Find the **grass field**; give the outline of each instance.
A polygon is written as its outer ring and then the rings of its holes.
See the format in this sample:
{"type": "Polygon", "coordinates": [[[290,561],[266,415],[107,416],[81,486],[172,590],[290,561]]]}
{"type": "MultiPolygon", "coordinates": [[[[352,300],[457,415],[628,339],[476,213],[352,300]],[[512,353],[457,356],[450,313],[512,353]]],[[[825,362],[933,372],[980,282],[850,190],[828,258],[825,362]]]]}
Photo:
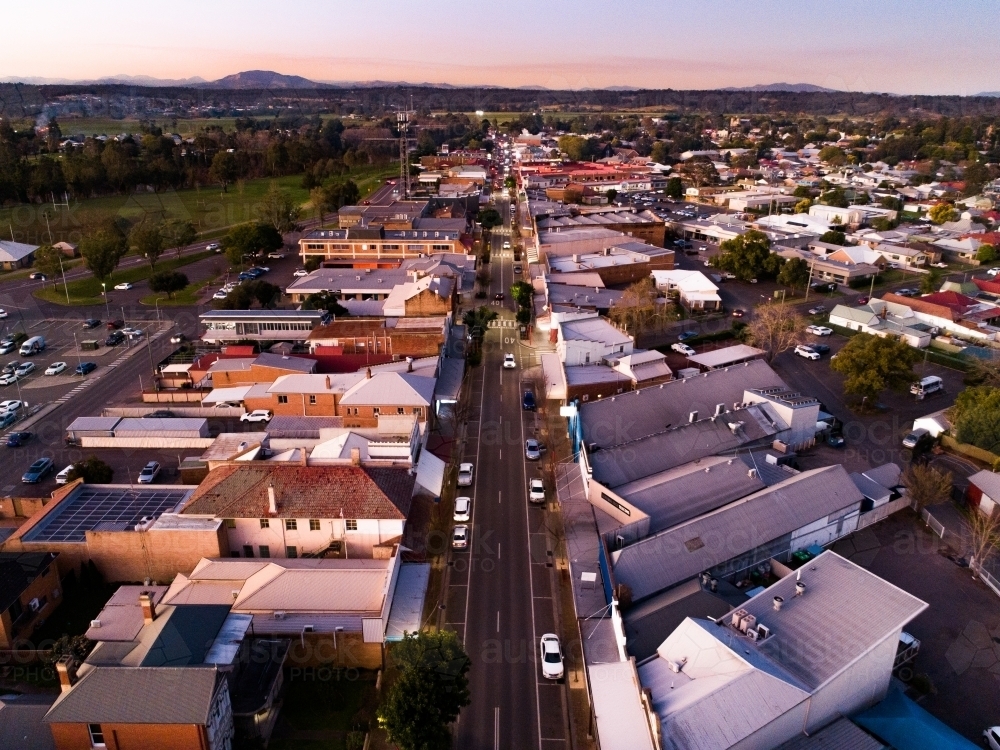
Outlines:
{"type": "MultiPolygon", "coordinates": [[[[106,283],[109,292],[116,283],[127,282],[135,283],[146,279],[155,272],[174,270],[214,255],[212,250],[176,258],[162,258],[156,267],[155,271],[145,264],[122,270],[116,271],[106,283]]],[[[101,296],[102,290],[101,284],[93,275],[85,278],[72,281],[67,284],[69,295],[69,304],[73,306],[102,304],[105,299],[101,296]]],[[[62,285],[59,284],[33,292],[35,297],[57,304],[66,306],[66,295],[62,285]]]]}
{"type": "MultiPolygon", "coordinates": [[[[128,196],[114,196],[95,198],[71,203],[68,208],[55,208],[50,204],[26,204],[0,210],[0,226],[6,239],[11,233],[16,241],[35,245],[48,243],[50,226],[53,241],[79,242],[87,226],[106,216],[123,216],[134,223],[148,216],[154,220],[169,219],[191,220],[202,239],[220,237],[230,226],[257,219],[257,206],[273,182],[290,192],[294,200],[304,209],[302,218],[311,218],[308,191],[301,187],[301,174],[282,177],[240,181],[224,192],[217,185],[183,190],[167,190],[156,193],[138,192],[128,196]]],[[[391,165],[357,168],[349,175],[358,185],[364,197],[386,178],[396,175],[399,167],[391,165]]]]}

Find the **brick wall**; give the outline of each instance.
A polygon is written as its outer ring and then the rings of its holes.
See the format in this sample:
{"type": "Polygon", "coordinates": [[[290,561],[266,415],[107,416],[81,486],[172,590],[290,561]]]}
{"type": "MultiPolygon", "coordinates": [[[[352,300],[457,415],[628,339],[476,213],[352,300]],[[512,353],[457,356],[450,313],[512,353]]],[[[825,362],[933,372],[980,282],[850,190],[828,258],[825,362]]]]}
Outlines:
{"type": "MultiPolygon", "coordinates": [[[[177,750],[181,748],[196,750],[209,747],[204,727],[196,725],[166,725],[102,724],[107,750],[177,750]]],[[[57,750],[92,750],[87,724],[49,724],[57,750]]]]}

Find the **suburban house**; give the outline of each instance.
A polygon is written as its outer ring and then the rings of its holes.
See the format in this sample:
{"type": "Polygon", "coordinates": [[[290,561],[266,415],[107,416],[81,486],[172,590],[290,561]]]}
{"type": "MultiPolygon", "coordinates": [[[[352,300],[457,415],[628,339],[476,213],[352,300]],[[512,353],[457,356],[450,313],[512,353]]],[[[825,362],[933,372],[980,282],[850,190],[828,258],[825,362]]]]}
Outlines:
{"type": "MultiPolygon", "coordinates": [[[[997,325],[1000,320],[1000,306],[955,292],[939,292],[914,298],[903,297],[892,293],[883,294],[881,303],[893,303],[909,308],[914,318],[934,328],[938,328],[958,337],[995,340],[1000,330],[997,325]]],[[[878,299],[871,303],[877,307],[878,299]]]]}
{"type": "MultiPolygon", "coordinates": [[[[840,248],[835,252],[826,253],[822,247],[818,248],[821,252],[817,252],[817,247],[826,244],[814,242],[809,245],[810,251],[789,247],[776,248],[776,253],[786,259],[801,259],[808,264],[813,281],[831,281],[838,284],[847,284],[873,278],[879,271],[880,265],[859,260],[859,258],[866,257],[871,253],[855,252],[844,252],[849,248],[840,248]]],[[[877,261],[882,257],[877,255],[871,259],[877,261]]],[[[855,251],[856,247],[849,250],[855,251]]]]}
{"type": "Polygon", "coordinates": [[[872,300],[869,304],[854,308],[844,305],[835,305],[828,318],[831,324],[876,336],[897,338],[916,348],[928,347],[933,335],[931,326],[916,318],[908,306],[891,302],[872,300]]]}
{"type": "Polygon", "coordinates": [[[667,270],[665,271],[653,271],[652,275],[657,288],[665,292],[669,296],[677,295],[681,304],[689,310],[721,310],[722,302],[718,292],[718,287],[702,273],[698,271],[678,270],[667,270]]]}
{"type": "Polygon", "coordinates": [[[355,558],[371,558],[386,555],[402,536],[415,486],[415,477],[405,468],[371,468],[354,465],[318,466],[276,462],[246,462],[219,467],[211,471],[179,511],[184,519],[223,519],[230,556],[249,558],[283,558],[318,557],[328,553],[355,558]]]}
{"type": "Polygon", "coordinates": [[[252,633],[258,636],[295,639],[289,658],[297,665],[315,664],[366,669],[383,668],[383,644],[400,639],[404,630],[412,632],[420,628],[419,611],[414,623],[405,597],[421,593],[421,575],[430,572],[426,565],[402,563],[395,547],[389,557],[378,559],[313,559],[247,560],[203,559],[189,575],[177,575],[162,599],[168,605],[228,605],[233,613],[252,617],[252,633]]]}
{"type": "Polygon", "coordinates": [[[992,516],[1000,512],[1000,475],[988,470],[983,470],[969,477],[969,484],[966,494],[970,506],[974,507],[987,516],[992,516]]]}
{"type": "Polygon", "coordinates": [[[17,641],[29,640],[36,627],[48,619],[61,602],[62,588],[58,566],[56,562],[57,554],[53,552],[0,552],[0,649],[11,650],[17,641]]]}
{"type": "MultiPolygon", "coordinates": [[[[639,681],[647,693],[658,722],[664,748],[683,750],[738,747],[771,749],[795,738],[814,734],[836,721],[878,703],[887,695],[902,628],[926,608],[927,604],[828,550],[719,619],[688,618],[663,640],[654,657],[637,667],[639,681]]],[[[809,747],[847,747],[820,744],[809,747]]]]}
{"type": "Polygon", "coordinates": [[[31,266],[34,258],[34,253],[38,250],[38,246],[11,241],[4,240],[0,240],[0,267],[4,270],[14,270],[18,268],[31,266]]]}
{"type": "Polygon", "coordinates": [[[228,750],[235,740],[266,742],[277,719],[284,664],[291,641],[256,637],[252,630],[253,616],[231,612],[232,603],[175,605],[162,603],[165,587],[123,586],[113,595],[85,634],[97,644],[79,667],[70,656],[56,664],[62,691],[45,716],[57,748],[185,747],[228,750]]]}

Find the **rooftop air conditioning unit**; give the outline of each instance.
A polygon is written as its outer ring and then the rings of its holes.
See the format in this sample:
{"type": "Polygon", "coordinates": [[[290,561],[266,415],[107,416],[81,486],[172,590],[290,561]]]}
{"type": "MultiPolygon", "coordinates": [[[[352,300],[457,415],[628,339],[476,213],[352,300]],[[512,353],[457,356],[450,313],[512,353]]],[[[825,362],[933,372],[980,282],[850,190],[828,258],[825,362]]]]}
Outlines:
{"type": "Polygon", "coordinates": [[[731,624],[733,628],[739,629],[743,618],[750,614],[744,609],[739,609],[732,613],[731,620],[731,624]]]}
{"type": "Polygon", "coordinates": [[[40,607],[40,602],[38,598],[33,598],[28,605],[31,611],[35,612],[39,611],[40,607]]]}
{"type": "Polygon", "coordinates": [[[281,620],[285,619],[286,615],[286,611],[274,611],[273,616],[274,620],[281,620]]]}
{"type": "Polygon", "coordinates": [[[756,632],[759,640],[765,640],[770,634],[770,629],[766,625],[760,624],[756,627],[756,632]]]}
{"type": "Polygon", "coordinates": [[[101,626],[101,622],[99,619],[95,619],[90,621],[90,627],[93,628],[100,628],[101,626]]]}
{"type": "Polygon", "coordinates": [[[757,631],[750,629],[752,630],[747,630],[746,635],[750,640],[755,642],[759,639],[759,635],[757,631]]]}

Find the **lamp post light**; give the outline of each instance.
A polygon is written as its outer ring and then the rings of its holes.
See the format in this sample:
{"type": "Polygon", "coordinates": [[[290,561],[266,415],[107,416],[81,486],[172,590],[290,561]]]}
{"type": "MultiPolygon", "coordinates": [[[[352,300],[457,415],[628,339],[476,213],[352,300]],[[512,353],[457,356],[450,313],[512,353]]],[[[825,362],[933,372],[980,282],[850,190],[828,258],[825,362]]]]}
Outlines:
{"type": "Polygon", "coordinates": [[[166,298],[164,298],[160,297],[155,300],[155,308],[157,320],[158,323],[161,322],[160,314],[158,308],[158,302],[166,298]]]}
{"type": "Polygon", "coordinates": [[[101,281],[102,291],[102,296],[104,296],[106,304],[106,309],[108,321],[112,320],[111,319],[109,304],[106,292],[106,283],[101,281]]]}

